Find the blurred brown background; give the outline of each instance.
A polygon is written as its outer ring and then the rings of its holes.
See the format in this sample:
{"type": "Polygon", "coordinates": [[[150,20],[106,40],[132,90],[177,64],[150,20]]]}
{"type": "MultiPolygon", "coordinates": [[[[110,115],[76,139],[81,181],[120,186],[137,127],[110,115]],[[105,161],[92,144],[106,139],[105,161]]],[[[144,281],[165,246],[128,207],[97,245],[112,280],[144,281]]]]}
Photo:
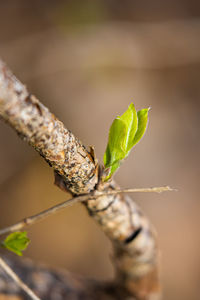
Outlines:
{"type": "MultiPolygon", "coordinates": [[[[151,106],[149,127],[146,135],[117,173],[116,178],[122,187],[145,187],[167,185],[177,188],[178,192],[162,194],[133,194],[134,200],[140,204],[157,229],[161,252],[163,291],[165,300],[199,300],[200,266],[200,220],[199,216],[200,208],[198,191],[199,173],[199,109],[200,86],[199,82],[200,70],[200,2],[196,0],[150,1],[93,0],[89,1],[54,1],[0,0],[0,55],[28,88],[64,122],[66,126],[82,140],[85,145],[94,145],[98,158],[102,158],[106,146],[109,126],[116,115],[124,112],[130,102],[134,102],[137,109],[151,106]]],[[[37,261],[41,261],[53,266],[63,267],[75,272],[101,279],[110,278],[113,274],[112,266],[110,262],[111,247],[105,236],[88,216],[85,210],[80,204],[29,228],[29,233],[32,243],[24,255],[37,261]]],[[[0,226],[3,227],[66,199],[67,195],[63,193],[53,185],[53,172],[33,150],[18,138],[14,131],[1,121],[0,126],[0,226]]]]}

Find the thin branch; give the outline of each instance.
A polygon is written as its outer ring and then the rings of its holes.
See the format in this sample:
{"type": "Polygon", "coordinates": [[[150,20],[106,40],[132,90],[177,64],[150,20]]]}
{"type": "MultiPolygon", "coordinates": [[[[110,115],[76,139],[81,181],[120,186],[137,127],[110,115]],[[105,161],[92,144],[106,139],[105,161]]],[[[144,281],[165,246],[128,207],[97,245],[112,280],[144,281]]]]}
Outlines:
{"type": "Polygon", "coordinates": [[[30,299],[37,300],[42,300],[24,283],[18,276],[9,266],[0,256],[0,265],[5,272],[11,277],[24,292],[32,298],[30,299]]]}
{"type": "Polygon", "coordinates": [[[49,208],[39,213],[32,216],[26,218],[20,221],[13,225],[7,227],[0,230],[0,235],[2,235],[11,232],[18,231],[22,229],[27,226],[29,226],[49,216],[54,214],[59,211],[63,210],[65,208],[74,204],[90,200],[93,200],[103,196],[118,194],[123,193],[145,192],[153,192],[160,193],[166,191],[173,191],[175,190],[169,187],[170,186],[167,186],[163,187],[144,188],[128,189],[122,189],[104,192],[98,192],[98,194],[91,193],[86,195],[78,196],[67,200],[63,202],[49,208]]]}
{"type": "Polygon", "coordinates": [[[123,189],[112,191],[108,191],[107,194],[112,194],[123,193],[127,193],[144,192],[152,192],[159,193],[167,191],[176,191],[176,189],[174,189],[168,186],[165,186],[163,187],[144,188],[140,188],[128,189],[123,189]]]}

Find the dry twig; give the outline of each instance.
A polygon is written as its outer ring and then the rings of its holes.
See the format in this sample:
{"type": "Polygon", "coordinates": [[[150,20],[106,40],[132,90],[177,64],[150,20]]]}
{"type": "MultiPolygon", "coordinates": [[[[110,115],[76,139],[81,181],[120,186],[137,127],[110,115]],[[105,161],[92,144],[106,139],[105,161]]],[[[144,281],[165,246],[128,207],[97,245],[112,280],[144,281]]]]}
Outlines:
{"type": "Polygon", "coordinates": [[[131,189],[126,189],[110,191],[103,193],[102,192],[98,194],[91,193],[86,195],[78,196],[67,200],[43,211],[39,213],[32,216],[26,218],[18,222],[13,225],[7,227],[0,230],[0,235],[2,235],[11,232],[18,231],[24,228],[42,220],[47,217],[54,214],[59,211],[63,210],[65,208],[74,204],[87,201],[96,199],[103,196],[112,195],[123,193],[145,192],[153,192],[160,193],[166,191],[174,191],[168,186],[164,186],[166,187],[143,188],[131,189]]]}

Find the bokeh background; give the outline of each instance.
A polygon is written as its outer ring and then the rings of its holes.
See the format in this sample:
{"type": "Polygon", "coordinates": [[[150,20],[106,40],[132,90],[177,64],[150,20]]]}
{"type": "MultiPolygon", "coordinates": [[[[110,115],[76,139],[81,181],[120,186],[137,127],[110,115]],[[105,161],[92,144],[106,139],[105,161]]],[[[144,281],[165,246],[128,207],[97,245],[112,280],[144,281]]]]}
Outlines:
{"type": "MultiPolygon", "coordinates": [[[[196,0],[150,1],[132,0],[126,1],[116,0],[54,1],[0,0],[0,55],[15,73],[42,102],[50,108],[85,145],[94,145],[97,156],[101,162],[106,145],[109,126],[116,115],[124,112],[130,102],[134,102],[137,109],[151,106],[149,127],[145,137],[126,160],[115,178],[122,187],[144,187],[168,185],[177,188],[178,192],[159,194],[134,194],[133,198],[141,206],[157,229],[162,261],[161,268],[164,300],[199,300],[200,269],[200,243],[199,158],[200,142],[199,138],[200,76],[200,2],[196,0]]],[[[32,241],[25,256],[55,267],[62,267],[74,272],[100,279],[112,278],[113,272],[110,257],[112,250],[109,242],[81,205],[76,205],[30,228],[29,235],[32,241]]],[[[1,121],[0,129],[0,226],[4,227],[66,199],[69,197],[53,185],[53,172],[33,150],[18,138],[14,131],[1,121]]]]}

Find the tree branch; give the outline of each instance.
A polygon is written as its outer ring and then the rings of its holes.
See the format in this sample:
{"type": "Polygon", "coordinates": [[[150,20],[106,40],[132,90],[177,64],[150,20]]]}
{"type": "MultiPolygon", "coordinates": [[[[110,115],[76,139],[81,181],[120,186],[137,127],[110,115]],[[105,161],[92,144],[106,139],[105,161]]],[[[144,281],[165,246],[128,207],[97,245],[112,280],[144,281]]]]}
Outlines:
{"type": "Polygon", "coordinates": [[[94,163],[92,156],[75,136],[68,130],[64,126],[49,110],[32,95],[28,92],[26,88],[6,67],[4,63],[0,60],[0,114],[2,117],[10,126],[16,130],[20,137],[29,143],[54,169],[58,174],[62,176],[69,190],[74,194],[78,194],[90,192],[94,187],[97,182],[97,167],[94,163]]]}
{"type": "Polygon", "coordinates": [[[115,283],[131,295],[146,300],[159,295],[158,256],[156,237],[155,231],[146,217],[137,205],[126,195],[116,193],[108,195],[107,192],[115,190],[119,188],[114,181],[106,182],[102,182],[102,178],[104,174],[104,170],[99,168],[92,152],[90,154],[72,133],[65,128],[63,124],[52,115],[47,108],[43,105],[33,96],[28,93],[25,87],[7,68],[0,60],[0,114],[4,120],[12,126],[17,131],[19,135],[38,151],[54,169],[59,179],[58,186],[65,190],[68,190],[77,195],[93,191],[94,195],[100,193],[107,193],[84,203],[90,214],[99,224],[101,228],[111,240],[114,249],[113,262],[116,272],[115,283]]]}

